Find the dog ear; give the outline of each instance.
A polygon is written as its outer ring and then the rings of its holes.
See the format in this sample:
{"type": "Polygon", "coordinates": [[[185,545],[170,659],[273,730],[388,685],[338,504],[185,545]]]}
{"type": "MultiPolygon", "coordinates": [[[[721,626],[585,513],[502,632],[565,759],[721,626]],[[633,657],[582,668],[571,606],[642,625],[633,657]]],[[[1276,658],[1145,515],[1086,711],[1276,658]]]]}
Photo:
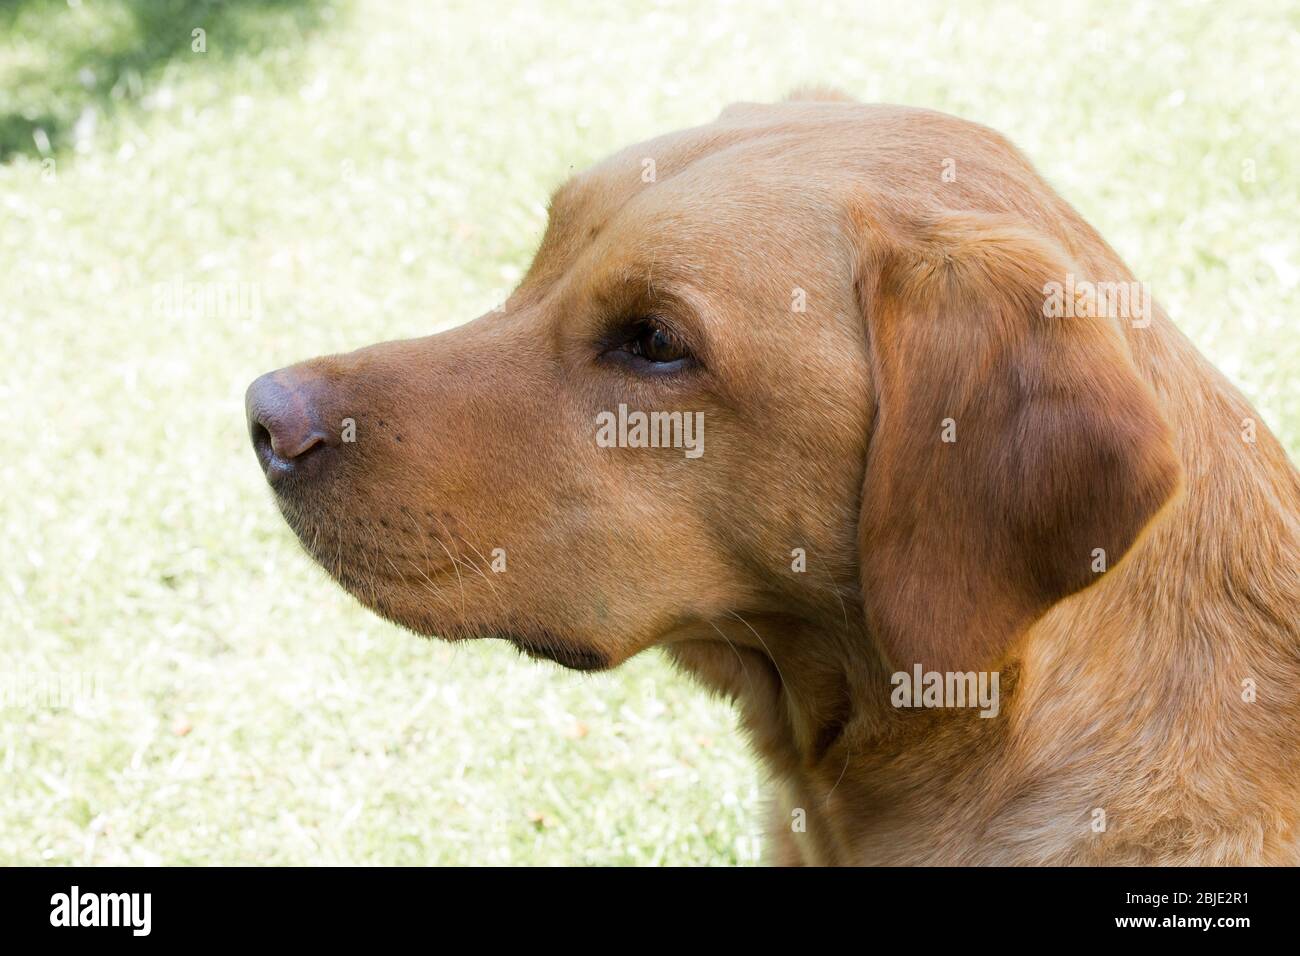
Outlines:
{"type": "Polygon", "coordinates": [[[1152,391],[1137,375],[1116,318],[1053,317],[1046,292],[1074,271],[1060,248],[1022,228],[975,215],[953,213],[909,228],[907,241],[874,241],[864,258],[859,288],[870,342],[877,406],[868,448],[859,535],[864,605],[868,625],[895,666],[951,671],[991,666],[1026,628],[1054,603],[1098,580],[1102,567],[1113,567],[1179,485],[1180,469],[1152,391]]]}

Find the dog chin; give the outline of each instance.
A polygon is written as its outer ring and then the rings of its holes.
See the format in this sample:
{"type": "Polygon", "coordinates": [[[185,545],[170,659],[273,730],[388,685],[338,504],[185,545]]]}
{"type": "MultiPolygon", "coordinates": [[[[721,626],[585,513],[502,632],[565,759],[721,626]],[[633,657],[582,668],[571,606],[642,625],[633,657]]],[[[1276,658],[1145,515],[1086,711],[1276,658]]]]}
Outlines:
{"type": "Polygon", "coordinates": [[[576,643],[549,630],[531,630],[526,633],[503,628],[481,627],[470,628],[429,614],[422,610],[411,611],[397,603],[367,593],[353,586],[354,581],[340,580],[345,588],[363,605],[385,619],[420,636],[451,641],[494,639],[505,641],[530,658],[553,662],[567,669],[582,672],[594,672],[610,669],[614,663],[607,655],[576,643]]]}
{"type": "Polygon", "coordinates": [[[581,672],[595,672],[610,669],[614,662],[603,653],[576,644],[549,631],[520,633],[502,630],[484,629],[474,633],[465,633],[462,628],[449,627],[421,618],[414,620],[376,609],[378,613],[393,622],[422,636],[453,641],[494,639],[503,640],[531,659],[549,661],[570,670],[581,672]]]}
{"type": "Polygon", "coordinates": [[[583,646],[547,628],[521,628],[508,621],[501,625],[457,621],[449,608],[435,609],[430,603],[429,585],[438,586],[456,572],[439,570],[420,575],[419,580],[395,574],[378,566],[358,566],[348,548],[331,555],[329,547],[322,547],[310,527],[282,507],[307,554],[351,596],[373,613],[420,636],[453,641],[480,639],[498,639],[506,641],[531,659],[551,661],[573,671],[592,672],[610,669],[615,662],[605,653],[583,646]]]}
{"type": "Polygon", "coordinates": [[[509,642],[524,654],[536,660],[548,660],[571,670],[586,672],[602,671],[611,667],[611,661],[607,656],[589,648],[576,646],[571,642],[550,632],[526,634],[501,634],[496,636],[509,642]]]}

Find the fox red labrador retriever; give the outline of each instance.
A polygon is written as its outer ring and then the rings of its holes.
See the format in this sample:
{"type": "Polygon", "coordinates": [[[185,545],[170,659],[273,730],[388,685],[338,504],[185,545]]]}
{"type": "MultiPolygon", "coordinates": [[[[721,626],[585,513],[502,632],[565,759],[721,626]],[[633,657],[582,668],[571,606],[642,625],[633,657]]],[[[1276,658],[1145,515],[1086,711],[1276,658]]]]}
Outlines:
{"type": "Polygon", "coordinates": [[[309,552],[367,607],[419,633],[450,639],[498,637],[571,668],[602,670],[656,645],[705,684],[734,698],[772,779],[770,859],[779,863],[1300,863],[1300,475],[1250,405],[1180,334],[1102,238],[994,131],[937,113],[811,94],[778,105],[733,105],[713,123],[630,147],[572,179],[553,196],[547,233],[525,278],[501,309],[443,334],[313,360],[258,378],[246,400],[252,439],[283,514],[309,552]]]}

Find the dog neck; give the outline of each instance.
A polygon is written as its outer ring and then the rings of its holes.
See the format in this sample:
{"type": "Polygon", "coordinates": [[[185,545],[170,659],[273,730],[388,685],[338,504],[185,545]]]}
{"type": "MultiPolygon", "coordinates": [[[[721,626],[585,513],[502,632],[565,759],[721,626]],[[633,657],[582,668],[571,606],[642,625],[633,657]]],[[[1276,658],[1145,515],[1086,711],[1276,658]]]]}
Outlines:
{"type": "Polygon", "coordinates": [[[770,842],[776,862],[1151,864],[1280,862],[1293,859],[1300,825],[1300,744],[1293,737],[1300,713],[1296,610],[1300,605],[1300,529],[1300,476],[1248,403],[1157,312],[1154,335],[1131,335],[1133,359],[1173,427],[1185,484],[1125,556],[1093,585],[1058,603],[1021,635],[1002,661],[988,664],[999,673],[999,710],[991,720],[972,708],[894,706],[892,670],[864,626],[859,599],[845,588],[833,606],[798,619],[750,613],[712,625],[667,648],[676,662],[710,688],[735,700],[748,735],[772,778],[770,842]]]}

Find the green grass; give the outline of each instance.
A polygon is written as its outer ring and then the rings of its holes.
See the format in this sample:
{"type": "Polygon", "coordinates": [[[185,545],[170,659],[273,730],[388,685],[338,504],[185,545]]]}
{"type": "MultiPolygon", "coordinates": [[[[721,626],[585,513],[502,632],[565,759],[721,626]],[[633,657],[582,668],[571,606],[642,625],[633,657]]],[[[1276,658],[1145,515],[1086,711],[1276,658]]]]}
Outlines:
{"type": "Polygon", "coordinates": [[[760,823],[759,777],[730,712],[648,653],[612,675],[585,677],[521,660],[500,645],[448,646],[421,641],[364,613],[303,556],[275,512],[243,432],[242,391],[257,373],[313,355],[441,329],[484,311],[519,277],[542,231],[546,194],[570,172],[631,141],[712,118],[729,100],[774,98],[810,81],[834,85],[862,98],[933,106],[988,123],[1011,135],[1126,258],[1197,344],[1246,391],[1294,455],[1299,449],[1300,131],[1292,102],[1300,11],[1285,3],[1055,3],[1031,14],[1003,5],[902,3],[871,14],[784,2],[733,4],[705,14],[697,3],[621,4],[616,19],[574,1],[484,13],[481,3],[84,1],[79,5],[0,1],[0,396],[9,438],[0,460],[0,678],[0,863],[754,863],[760,823]],[[158,287],[176,279],[255,289],[260,309],[233,314],[154,309],[158,287]],[[193,28],[207,29],[207,53],[190,52],[193,28]],[[38,699],[60,681],[67,700],[38,699]]]}

